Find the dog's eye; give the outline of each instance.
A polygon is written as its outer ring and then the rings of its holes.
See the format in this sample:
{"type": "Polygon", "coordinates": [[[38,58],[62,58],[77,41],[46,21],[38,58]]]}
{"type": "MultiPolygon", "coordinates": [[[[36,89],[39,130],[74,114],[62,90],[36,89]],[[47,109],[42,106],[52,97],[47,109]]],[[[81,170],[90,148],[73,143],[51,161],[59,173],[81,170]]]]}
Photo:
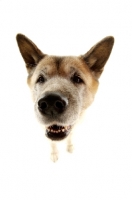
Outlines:
{"type": "Polygon", "coordinates": [[[44,83],[45,81],[44,77],[41,75],[40,75],[37,80],[36,83],[44,83]]]}
{"type": "Polygon", "coordinates": [[[72,78],[72,82],[80,84],[81,83],[83,83],[83,81],[79,75],[78,74],[74,74],[74,76],[72,78]]]}

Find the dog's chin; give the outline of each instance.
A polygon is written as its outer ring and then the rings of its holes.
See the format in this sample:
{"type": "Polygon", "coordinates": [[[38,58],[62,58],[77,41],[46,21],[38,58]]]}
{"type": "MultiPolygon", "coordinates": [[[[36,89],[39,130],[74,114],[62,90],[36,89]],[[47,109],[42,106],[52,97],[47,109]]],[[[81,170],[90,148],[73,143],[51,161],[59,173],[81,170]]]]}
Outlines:
{"type": "Polygon", "coordinates": [[[72,126],[71,125],[67,126],[62,126],[54,124],[52,125],[47,127],[46,130],[46,137],[47,137],[52,140],[57,141],[63,140],[64,139],[68,136],[71,131],[72,126]]]}

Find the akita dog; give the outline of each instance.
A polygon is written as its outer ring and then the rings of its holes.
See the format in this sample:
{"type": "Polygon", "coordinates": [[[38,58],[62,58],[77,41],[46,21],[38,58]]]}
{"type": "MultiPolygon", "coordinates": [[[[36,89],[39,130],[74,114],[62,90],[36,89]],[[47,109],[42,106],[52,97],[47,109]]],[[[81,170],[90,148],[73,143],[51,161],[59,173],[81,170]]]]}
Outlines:
{"type": "Polygon", "coordinates": [[[31,90],[32,95],[34,104],[34,109],[37,117],[39,121],[45,128],[45,134],[48,139],[50,139],[52,148],[51,155],[51,159],[55,162],[58,158],[58,154],[56,146],[56,142],[63,140],[67,137],[67,150],[71,153],[73,150],[73,145],[71,140],[72,132],[73,128],[86,109],[90,106],[93,101],[98,88],[99,82],[99,78],[103,71],[105,65],[110,55],[114,42],[114,38],[111,36],[105,38],[98,43],[94,46],[85,54],[77,57],[75,56],[51,56],[41,52],[38,48],[32,41],[22,34],[18,34],[16,38],[22,56],[25,62],[28,74],[27,82],[31,90]]]}

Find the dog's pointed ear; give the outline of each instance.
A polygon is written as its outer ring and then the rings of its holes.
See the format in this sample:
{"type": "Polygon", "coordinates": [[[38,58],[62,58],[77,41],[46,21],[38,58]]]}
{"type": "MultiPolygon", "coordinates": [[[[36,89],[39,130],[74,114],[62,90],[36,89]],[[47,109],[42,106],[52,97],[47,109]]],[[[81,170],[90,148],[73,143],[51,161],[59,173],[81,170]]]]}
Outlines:
{"type": "Polygon", "coordinates": [[[44,56],[44,55],[33,42],[24,35],[20,34],[17,34],[16,38],[18,45],[19,49],[24,60],[25,61],[28,73],[30,73],[38,63],[44,56]]]}
{"type": "Polygon", "coordinates": [[[105,38],[98,43],[89,50],[86,54],[82,56],[83,60],[85,61],[92,72],[93,75],[98,79],[103,71],[105,63],[106,63],[110,55],[114,42],[114,38],[111,36],[109,36],[105,38]]]}

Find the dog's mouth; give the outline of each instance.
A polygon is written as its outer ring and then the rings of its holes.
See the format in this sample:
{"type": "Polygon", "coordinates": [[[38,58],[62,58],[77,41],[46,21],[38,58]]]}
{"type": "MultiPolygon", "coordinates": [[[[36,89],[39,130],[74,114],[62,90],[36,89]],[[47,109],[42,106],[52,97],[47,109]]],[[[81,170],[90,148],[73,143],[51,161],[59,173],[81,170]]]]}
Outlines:
{"type": "Polygon", "coordinates": [[[70,124],[69,126],[61,126],[57,125],[53,125],[46,128],[46,135],[49,139],[54,140],[61,140],[67,137],[70,132],[71,128],[70,124]]]}

